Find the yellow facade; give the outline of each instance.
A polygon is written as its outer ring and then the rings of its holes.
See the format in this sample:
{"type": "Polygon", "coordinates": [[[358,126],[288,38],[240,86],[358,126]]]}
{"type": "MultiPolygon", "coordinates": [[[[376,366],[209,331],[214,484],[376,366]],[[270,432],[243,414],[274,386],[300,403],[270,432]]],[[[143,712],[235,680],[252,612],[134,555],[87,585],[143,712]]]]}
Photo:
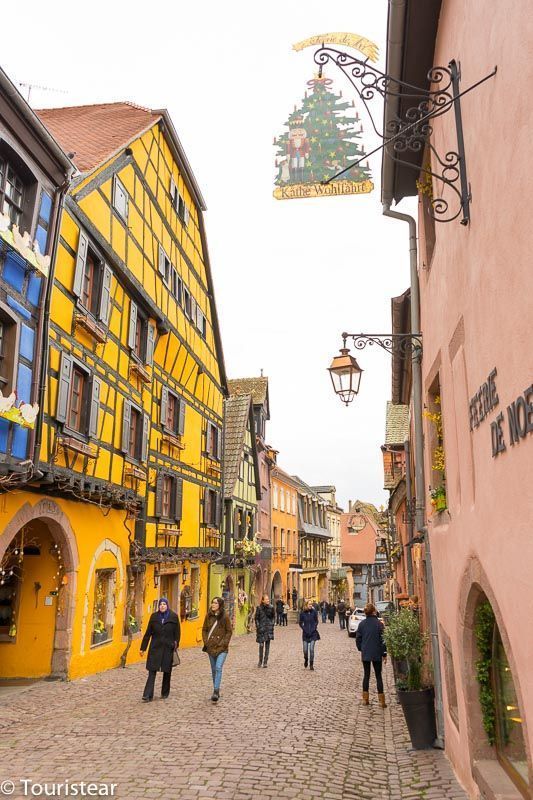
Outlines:
{"type": "Polygon", "coordinates": [[[272,597],[276,599],[280,598],[287,601],[295,587],[298,592],[298,573],[290,569],[290,565],[298,564],[298,528],[297,505],[297,488],[288,475],[282,471],[279,467],[275,467],[272,472],[271,483],[271,495],[272,511],[271,515],[272,533],[272,597]]]}
{"type": "Polygon", "coordinates": [[[0,677],[60,674],[73,678],[117,666],[131,634],[128,663],[138,660],[141,632],[164,590],[182,623],[182,646],[198,644],[207,601],[209,562],[220,549],[221,455],[216,443],[221,441],[225,381],[202,219],[202,201],[177,143],[162,121],[158,120],[109,160],[86,172],[69,195],[63,214],[50,309],[49,359],[39,468],[42,474],[38,487],[2,498],[0,552],[16,543],[21,531],[35,542],[40,555],[24,554],[18,588],[16,633],[0,643],[0,677]],[[58,571],[55,544],[59,544],[63,565],[58,571]]]}

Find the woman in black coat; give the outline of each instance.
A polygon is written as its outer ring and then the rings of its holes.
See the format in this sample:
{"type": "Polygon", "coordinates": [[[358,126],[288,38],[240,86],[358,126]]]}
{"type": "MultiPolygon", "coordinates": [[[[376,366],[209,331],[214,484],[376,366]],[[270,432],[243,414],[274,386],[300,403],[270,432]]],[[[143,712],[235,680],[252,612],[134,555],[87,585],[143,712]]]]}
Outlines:
{"type": "Polygon", "coordinates": [[[304,658],[304,668],[307,668],[309,662],[310,671],[314,671],[314,654],[315,642],[320,639],[320,635],[318,631],[318,614],[311,600],[306,600],[304,607],[299,616],[299,625],[302,630],[302,635],[304,658]]]}
{"type": "Polygon", "coordinates": [[[256,635],[256,641],[259,645],[259,660],[258,667],[267,667],[270,647],[270,641],[274,639],[274,629],[275,615],[274,608],[270,603],[269,596],[265,594],[262,598],[260,605],[257,607],[255,615],[256,635]]]}
{"type": "Polygon", "coordinates": [[[149,672],[142,699],[145,702],[152,701],[157,670],[163,672],[161,695],[164,700],[169,697],[173,657],[174,651],[178,648],[180,639],[180,623],[177,615],[170,610],[167,598],[163,597],[159,601],[158,611],[152,614],[140,646],[140,654],[143,655],[149,645],[146,668],[149,672]]]}
{"type": "Polygon", "coordinates": [[[336,607],[334,602],[332,602],[328,604],[328,617],[329,621],[333,624],[335,619],[336,611],[336,607]]]}
{"type": "Polygon", "coordinates": [[[363,686],[363,705],[369,705],[369,686],[371,665],[373,666],[376,678],[380,707],[386,708],[382,674],[382,665],[387,656],[386,646],[383,637],[384,626],[377,616],[377,610],[373,604],[367,604],[364,609],[366,618],[359,623],[356,634],[356,646],[361,653],[364,671],[363,686]]]}

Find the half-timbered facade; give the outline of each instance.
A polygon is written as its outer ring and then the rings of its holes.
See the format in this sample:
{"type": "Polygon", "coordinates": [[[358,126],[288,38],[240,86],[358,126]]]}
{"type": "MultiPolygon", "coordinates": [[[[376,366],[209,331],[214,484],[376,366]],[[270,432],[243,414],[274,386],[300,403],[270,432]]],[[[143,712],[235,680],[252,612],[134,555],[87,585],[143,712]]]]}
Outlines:
{"type": "Polygon", "coordinates": [[[70,566],[58,594],[64,620],[62,671],[73,677],[116,665],[130,640],[129,661],[138,657],[140,629],[159,597],[165,593],[182,620],[182,644],[197,644],[206,603],[209,561],[220,554],[221,461],[224,370],[202,216],[206,206],[167,112],[154,111],[123,103],[41,111],[39,116],[70,153],[80,173],[65,203],[50,307],[49,360],[41,446],[36,465],[42,475],[39,486],[63,530],[63,562],[70,566]]]}

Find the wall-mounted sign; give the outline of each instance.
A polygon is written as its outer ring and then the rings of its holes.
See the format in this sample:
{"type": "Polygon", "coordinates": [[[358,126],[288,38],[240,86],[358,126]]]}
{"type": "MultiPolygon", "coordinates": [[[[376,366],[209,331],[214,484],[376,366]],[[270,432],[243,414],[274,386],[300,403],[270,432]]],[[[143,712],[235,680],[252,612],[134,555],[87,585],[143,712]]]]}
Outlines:
{"type": "MultiPolygon", "coordinates": [[[[533,383],[507,406],[506,413],[500,412],[490,424],[491,432],[492,458],[507,450],[507,440],[511,446],[518,444],[529,434],[533,432],[533,383]],[[507,433],[504,429],[507,421],[507,433]]],[[[495,380],[498,371],[494,368],[469,403],[470,427],[471,431],[479,427],[490,412],[500,405],[495,380]]]]}
{"type": "Polygon", "coordinates": [[[21,403],[19,407],[15,407],[16,397],[15,391],[8,396],[4,397],[0,390],[0,417],[23,427],[33,429],[35,426],[35,421],[40,407],[35,403],[31,405],[27,403],[21,403]]]}
{"type": "Polygon", "coordinates": [[[16,224],[12,225],[9,216],[0,213],[0,237],[11,248],[24,258],[29,265],[46,277],[48,277],[50,265],[50,256],[41,254],[37,240],[32,242],[28,232],[21,235],[16,224]]]}
{"type": "Polygon", "coordinates": [[[294,51],[300,51],[308,47],[319,47],[323,44],[334,44],[355,49],[362,53],[367,58],[375,63],[378,59],[379,50],[378,45],[364,37],[353,33],[331,32],[310,37],[293,45],[294,51]]]}

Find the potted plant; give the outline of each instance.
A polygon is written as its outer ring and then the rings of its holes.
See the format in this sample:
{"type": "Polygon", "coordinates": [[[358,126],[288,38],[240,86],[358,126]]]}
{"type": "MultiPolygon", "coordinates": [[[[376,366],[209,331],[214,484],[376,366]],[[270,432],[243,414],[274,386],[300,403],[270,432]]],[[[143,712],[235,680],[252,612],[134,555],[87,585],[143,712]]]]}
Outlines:
{"type": "Polygon", "coordinates": [[[447,506],[446,489],[443,483],[438,486],[434,488],[430,491],[431,502],[433,507],[435,511],[440,512],[446,510],[447,506]]]}
{"type": "Polygon", "coordinates": [[[128,625],[130,630],[132,634],[135,633],[139,632],[139,626],[138,622],[134,616],[130,614],[128,617],[128,625]]]}
{"type": "Polygon", "coordinates": [[[107,640],[108,636],[107,631],[105,625],[103,621],[99,619],[96,619],[93,626],[92,643],[94,644],[98,644],[103,642],[107,640]]]}
{"type": "Polygon", "coordinates": [[[418,616],[407,607],[391,615],[383,634],[389,655],[399,664],[400,670],[395,674],[398,698],[405,717],[413,749],[424,749],[432,747],[436,734],[436,728],[433,687],[424,687],[422,683],[422,657],[428,636],[421,631],[418,616]]]}

